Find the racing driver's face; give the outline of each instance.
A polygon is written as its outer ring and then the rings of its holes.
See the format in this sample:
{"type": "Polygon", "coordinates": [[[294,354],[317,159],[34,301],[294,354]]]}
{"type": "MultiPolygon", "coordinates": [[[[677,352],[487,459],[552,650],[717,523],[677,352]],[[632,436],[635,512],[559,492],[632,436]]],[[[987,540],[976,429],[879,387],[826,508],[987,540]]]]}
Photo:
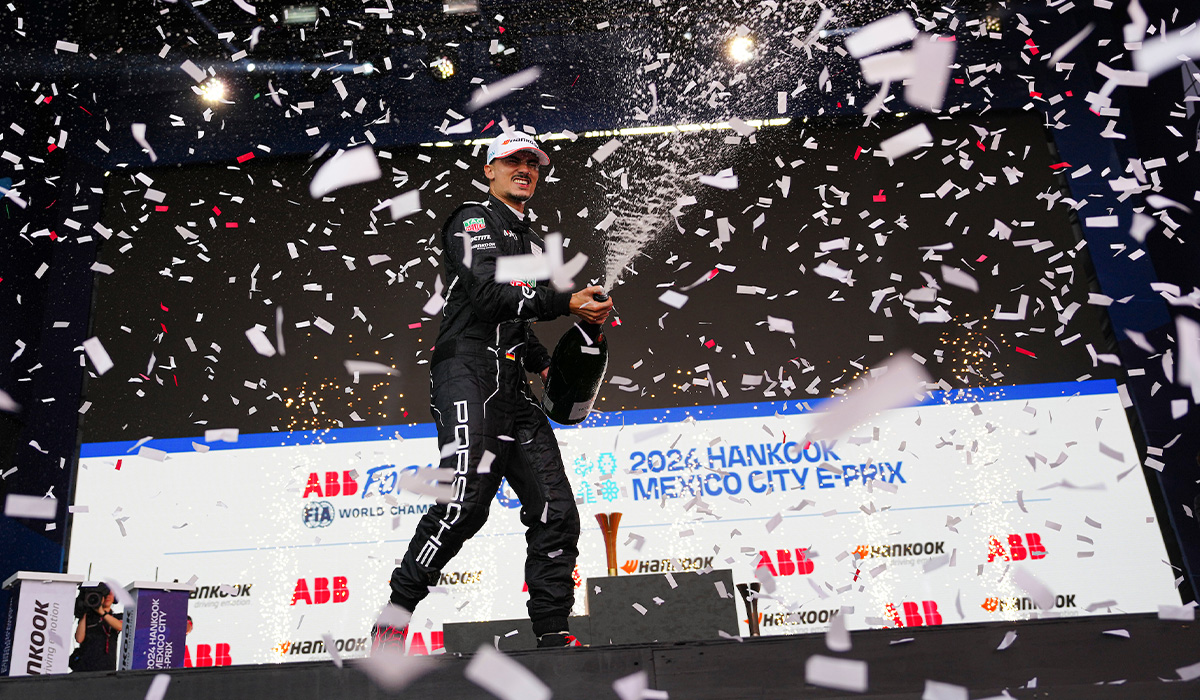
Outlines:
{"type": "Polygon", "coordinates": [[[529,151],[518,151],[502,158],[495,159],[484,167],[485,173],[490,182],[490,191],[500,199],[519,211],[523,211],[524,203],[533,196],[539,176],[539,159],[536,153],[529,151]]]}

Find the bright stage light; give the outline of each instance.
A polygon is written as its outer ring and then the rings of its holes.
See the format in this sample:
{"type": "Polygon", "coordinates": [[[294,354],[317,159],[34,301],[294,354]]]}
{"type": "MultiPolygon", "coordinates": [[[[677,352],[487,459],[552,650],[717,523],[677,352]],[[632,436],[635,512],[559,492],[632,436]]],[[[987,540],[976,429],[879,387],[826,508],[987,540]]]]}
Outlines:
{"type": "Polygon", "coordinates": [[[453,60],[448,56],[443,54],[438,56],[430,62],[429,66],[435,78],[446,80],[450,78],[455,74],[456,70],[453,60]]]}
{"type": "Polygon", "coordinates": [[[247,63],[245,67],[246,71],[248,72],[252,72],[256,69],[256,65],[253,63],[247,63]]]}
{"type": "Polygon", "coordinates": [[[200,86],[200,95],[203,100],[207,102],[220,102],[224,100],[226,93],[226,87],[223,82],[215,78],[211,78],[200,86]]]}
{"type": "Polygon", "coordinates": [[[736,36],[729,41],[728,48],[729,57],[736,63],[744,63],[755,57],[755,43],[753,39],[748,36],[736,36]]]}

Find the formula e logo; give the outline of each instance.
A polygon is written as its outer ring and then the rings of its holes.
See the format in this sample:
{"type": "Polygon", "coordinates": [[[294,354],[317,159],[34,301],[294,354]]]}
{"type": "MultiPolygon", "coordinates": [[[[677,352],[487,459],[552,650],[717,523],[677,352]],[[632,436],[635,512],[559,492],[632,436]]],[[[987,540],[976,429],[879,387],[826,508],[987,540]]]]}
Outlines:
{"type": "Polygon", "coordinates": [[[333,522],[335,515],[333,505],[327,501],[315,501],[305,505],[303,512],[303,523],[310,528],[323,528],[328,526],[333,522]]]}
{"type": "Polygon", "coordinates": [[[511,238],[515,240],[516,239],[516,235],[510,230],[505,229],[504,231],[503,229],[503,234],[507,237],[511,238]]]}
{"type": "Polygon", "coordinates": [[[795,548],[795,561],[790,550],[776,550],[776,558],[773,563],[770,553],[766,551],[760,551],[760,557],[755,570],[766,568],[772,576],[805,575],[812,573],[814,569],[814,562],[806,557],[807,548],[795,548]]]}
{"type": "Polygon", "coordinates": [[[464,229],[466,232],[473,233],[485,229],[485,223],[483,218],[471,218],[464,221],[464,229]]]}
{"type": "Polygon", "coordinates": [[[510,509],[521,507],[521,502],[512,491],[506,479],[502,479],[496,495],[497,502],[504,507],[510,509]]]}

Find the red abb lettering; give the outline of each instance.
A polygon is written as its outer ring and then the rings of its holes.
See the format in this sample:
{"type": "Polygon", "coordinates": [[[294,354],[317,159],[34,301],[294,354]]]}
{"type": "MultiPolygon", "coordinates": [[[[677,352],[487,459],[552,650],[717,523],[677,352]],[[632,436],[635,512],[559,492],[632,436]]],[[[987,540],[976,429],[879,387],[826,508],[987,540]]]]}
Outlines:
{"type": "Polygon", "coordinates": [[[997,557],[1001,558],[1005,561],[1009,561],[1009,555],[997,537],[992,536],[989,543],[988,562],[990,563],[994,561],[997,557]]]}
{"type": "Polygon", "coordinates": [[[774,576],[803,575],[812,573],[814,569],[814,563],[806,557],[807,548],[796,548],[794,560],[791,550],[776,550],[776,564],[767,551],[760,551],[760,558],[755,569],[765,568],[774,576]]]}
{"type": "Polygon", "coordinates": [[[347,600],[349,595],[347,578],[343,576],[336,576],[333,580],[333,603],[341,603],[347,600]]]}
{"type": "Polygon", "coordinates": [[[301,578],[297,580],[294,590],[293,596],[290,605],[295,605],[298,601],[302,601],[310,605],[314,603],[309,591],[306,579],[301,578]]]}
{"type": "Polygon", "coordinates": [[[331,592],[329,586],[329,582],[328,578],[320,577],[314,578],[313,595],[313,604],[324,604],[329,602],[331,598],[331,592]]]}
{"type": "Polygon", "coordinates": [[[430,642],[427,648],[422,632],[415,632],[409,635],[410,643],[408,655],[429,655],[440,650],[444,649],[444,636],[442,631],[430,631],[430,642]]]}
{"type": "Polygon", "coordinates": [[[230,645],[226,643],[216,643],[214,666],[228,666],[232,665],[230,650],[230,645]]]}
{"type": "Polygon", "coordinates": [[[1026,533],[1026,542],[1028,546],[1030,559],[1040,559],[1045,557],[1047,553],[1045,546],[1041,543],[1040,535],[1036,533],[1026,533]]]}
{"type": "Polygon", "coordinates": [[[756,566],[756,570],[758,569],[767,568],[769,572],[772,576],[777,576],[779,575],[767,551],[760,551],[760,559],[756,566]]]}
{"type": "Polygon", "coordinates": [[[213,666],[213,662],[210,645],[204,644],[198,644],[196,647],[195,667],[209,667],[213,666]]]}
{"type": "Polygon", "coordinates": [[[943,619],[939,612],[936,601],[927,600],[922,602],[922,606],[925,617],[925,624],[929,626],[943,625],[943,619]]]}
{"type": "Polygon", "coordinates": [[[905,620],[905,626],[912,627],[923,625],[923,620],[920,613],[920,608],[916,603],[906,601],[902,603],[905,620]]]}
{"type": "Polygon", "coordinates": [[[1011,556],[1013,561],[1021,561],[1027,558],[1027,551],[1020,535],[1014,534],[1008,535],[1008,540],[1011,556]]]}
{"type": "Polygon", "coordinates": [[[347,470],[341,472],[340,479],[337,471],[324,472],[324,488],[323,492],[319,473],[310,473],[302,497],[307,498],[313,495],[320,497],[334,497],[340,495],[352,496],[357,492],[357,483],[351,471],[347,470]]]}
{"type": "Polygon", "coordinates": [[[185,650],[184,667],[187,668],[193,667],[192,666],[191,656],[189,647],[185,646],[185,650]]]}

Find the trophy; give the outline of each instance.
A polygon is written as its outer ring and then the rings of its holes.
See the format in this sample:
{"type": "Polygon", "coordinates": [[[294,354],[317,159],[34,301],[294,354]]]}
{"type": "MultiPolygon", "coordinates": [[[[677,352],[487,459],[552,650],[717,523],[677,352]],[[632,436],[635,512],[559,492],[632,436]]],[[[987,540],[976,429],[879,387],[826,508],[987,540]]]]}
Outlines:
{"type": "Polygon", "coordinates": [[[745,605],[748,616],[749,633],[751,637],[756,637],[760,636],[760,631],[757,607],[757,596],[752,596],[751,593],[757,594],[761,588],[760,582],[754,582],[750,584],[736,584],[745,605]]]}
{"type": "Polygon", "coordinates": [[[617,532],[622,513],[597,513],[596,517],[604,537],[608,576],[618,576],[617,549],[617,532]]]}

